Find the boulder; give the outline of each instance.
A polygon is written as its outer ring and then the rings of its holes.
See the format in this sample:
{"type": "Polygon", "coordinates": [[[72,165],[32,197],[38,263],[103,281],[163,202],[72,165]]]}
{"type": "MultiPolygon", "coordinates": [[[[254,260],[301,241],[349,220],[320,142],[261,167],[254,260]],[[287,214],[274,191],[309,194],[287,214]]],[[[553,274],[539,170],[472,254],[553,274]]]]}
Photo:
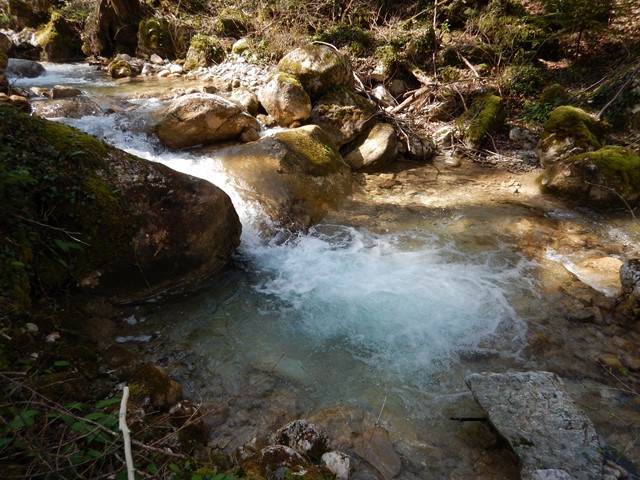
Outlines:
{"type": "Polygon", "coordinates": [[[571,478],[577,480],[601,480],[603,459],[597,433],[592,422],[577,406],[567,392],[561,379],[551,372],[520,372],[503,374],[491,373],[470,374],[465,381],[478,402],[488,414],[489,421],[508,442],[520,460],[523,480],[549,478],[571,478]],[[548,476],[552,470],[564,471],[568,476],[548,476]]]}
{"type": "Polygon", "coordinates": [[[431,137],[421,135],[411,131],[406,133],[405,140],[398,143],[398,152],[410,160],[424,163],[432,159],[436,154],[436,145],[431,137]]]}
{"type": "Polygon", "coordinates": [[[261,138],[257,141],[243,145],[229,147],[219,151],[218,156],[231,176],[248,186],[245,195],[255,199],[277,224],[294,229],[303,229],[321,220],[330,209],[337,208],[341,202],[351,192],[352,180],[351,171],[325,132],[319,126],[307,126],[299,128],[283,130],[261,138]]]}
{"type": "Polygon", "coordinates": [[[231,101],[239,105],[251,115],[255,116],[258,114],[260,103],[256,94],[247,88],[241,87],[231,91],[228,95],[227,98],[231,101]]]}
{"type": "Polygon", "coordinates": [[[95,116],[100,114],[102,110],[98,104],[86,97],[77,97],[73,98],[48,99],[32,101],[32,107],[35,114],[42,117],[51,118],[81,118],[85,116],[95,116]]]}
{"type": "Polygon", "coordinates": [[[258,99],[267,112],[280,126],[287,127],[291,126],[294,122],[307,120],[311,114],[311,101],[309,96],[297,78],[292,75],[281,72],[276,72],[269,76],[264,86],[258,92],[258,99]]]}
{"type": "Polygon", "coordinates": [[[82,91],[79,89],[74,87],[61,85],[56,85],[51,89],[50,94],[52,99],[56,99],[76,97],[82,94],[82,91]]]}
{"type": "Polygon", "coordinates": [[[5,160],[2,167],[15,181],[3,190],[3,202],[0,228],[8,238],[20,237],[20,251],[13,252],[25,266],[14,265],[10,289],[2,283],[8,278],[0,275],[3,293],[7,291],[26,307],[30,283],[35,291],[45,291],[52,295],[78,289],[115,299],[142,299],[164,292],[190,288],[219,271],[239,244],[241,225],[229,197],[209,182],[176,172],[163,165],[143,160],[114,148],[69,126],[16,112],[8,108],[0,108],[0,149],[5,160]],[[23,233],[31,224],[19,222],[9,214],[15,210],[26,218],[38,219],[42,211],[50,212],[46,220],[60,230],[39,231],[37,236],[26,238],[23,233]],[[10,154],[18,149],[29,154],[18,157],[10,154]]]}
{"type": "Polygon", "coordinates": [[[107,65],[107,70],[110,76],[115,79],[126,78],[134,76],[134,72],[130,62],[122,58],[117,57],[107,65]]]}
{"type": "Polygon", "coordinates": [[[637,322],[640,318],[640,259],[631,259],[624,262],[620,268],[620,278],[622,289],[621,294],[617,301],[617,308],[627,319],[631,319],[637,322]]]}
{"type": "Polygon", "coordinates": [[[328,438],[322,433],[317,425],[308,423],[305,419],[299,419],[288,424],[277,431],[275,435],[275,442],[280,445],[284,445],[292,448],[302,454],[315,459],[319,459],[327,450],[328,438]]]}
{"type": "Polygon", "coordinates": [[[367,134],[360,137],[344,157],[345,161],[356,171],[371,171],[383,169],[392,163],[398,154],[398,143],[395,130],[391,124],[381,123],[375,125],[367,134]]]}
{"type": "Polygon", "coordinates": [[[36,34],[36,40],[41,49],[41,60],[51,62],[60,62],[76,60],[84,58],[80,36],[83,26],[80,22],[71,21],[66,19],[59,12],[54,12],[46,26],[36,34]]]}
{"type": "Polygon", "coordinates": [[[252,129],[258,131],[260,127],[258,121],[236,104],[218,95],[202,93],[196,93],[182,96],[174,101],[164,110],[156,127],[155,132],[162,144],[170,148],[177,149],[238,138],[245,130],[252,129]]]}
{"type": "Polygon", "coordinates": [[[543,167],[547,167],[556,162],[571,156],[599,149],[607,133],[607,125],[594,119],[586,112],[576,107],[568,106],[560,106],[552,111],[545,125],[536,149],[537,154],[543,167]]]}
{"type": "Polygon", "coordinates": [[[331,90],[316,102],[311,113],[310,122],[320,126],[329,134],[336,145],[340,147],[354,140],[373,124],[377,111],[373,103],[349,89],[344,87],[339,87],[331,90]]]}
{"type": "Polygon", "coordinates": [[[312,100],[318,99],[331,89],[340,86],[353,87],[353,74],[351,65],[347,57],[343,55],[332,45],[321,43],[311,43],[292,51],[283,57],[278,64],[277,70],[297,77],[302,84],[312,100]]]}
{"type": "Polygon", "coordinates": [[[474,100],[470,108],[462,115],[458,118],[458,127],[462,133],[464,145],[468,148],[473,149],[477,149],[481,148],[488,136],[496,131],[503,126],[505,118],[502,99],[496,95],[490,94],[485,94],[478,97],[474,100]]]}
{"type": "Polygon", "coordinates": [[[612,208],[632,208],[640,204],[640,156],[628,149],[617,146],[607,146],[594,151],[571,156],[547,165],[541,181],[541,188],[546,192],[563,197],[584,206],[603,209],[612,208]]]}
{"type": "Polygon", "coordinates": [[[350,471],[350,456],[344,453],[337,451],[331,451],[322,455],[321,460],[324,466],[335,475],[335,480],[348,480],[350,471]]]}
{"type": "Polygon", "coordinates": [[[9,58],[5,72],[8,76],[16,78],[34,78],[45,74],[46,70],[40,63],[30,60],[9,58]]]}
{"type": "Polygon", "coordinates": [[[216,37],[196,34],[191,40],[184,65],[185,70],[194,70],[200,67],[207,67],[222,62],[225,57],[225,52],[224,48],[220,42],[216,37]]]}

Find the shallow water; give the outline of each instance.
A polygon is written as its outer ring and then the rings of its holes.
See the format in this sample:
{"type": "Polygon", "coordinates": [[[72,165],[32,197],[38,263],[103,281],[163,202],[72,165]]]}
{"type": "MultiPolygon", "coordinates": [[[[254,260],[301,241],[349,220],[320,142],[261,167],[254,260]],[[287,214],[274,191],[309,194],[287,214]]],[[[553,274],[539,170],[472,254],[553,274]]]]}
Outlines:
{"type": "MultiPolygon", "coordinates": [[[[523,254],[505,224],[515,224],[531,213],[518,204],[490,207],[463,204],[446,208],[353,202],[304,234],[281,233],[275,238],[265,238],[258,227],[266,221],[259,207],[243,198],[243,187],[226,175],[214,152],[168,152],[147,134],[149,115],[163,103],[154,97],[126,100],[136,108],[110,115],[61,120],[138,156],[205,179],[228,192],[243,222],[242,244],[232,261],[214,282],[199,293],[163,304],[140,307],[134,316],[123,320],[119,339],[150,360],[165,365],[193,399],[216,403],[241,394],[256,401],[245,408],[244,416],[257,416],[255,402],[269,400],[277,411],[262,424],[244,420],[255,428],[237,433],[236,443],[248,442],[260,427],[282,426],[276,423],[335,405],[357,406],[382,419],[397,439],[415,438],[414,445],[404,452],[409,464],[401,478],[414,478],[424,452],[421,440],[445,438],[450,427],[442,410],[443,398],[466,391],[463,378],[470,372],[488,369],[498,371],[532,365],[523,355],[529,326],[551,315],[554,306],[543,301],[543,267],[523,254]]],[[[20,80],[18,85],[74,84],[105,105],[115,93],[122,95],[118,85],[85,66],[48,66],[51,72],[46,78],[20,80]]],[[[612,229],[595,225],[603,235],[634,247],[637,238],[622,226],[612,229]]],[[[558,209],[547,213],[550,219],[583,218],[582,214],[558,209]]],[[[571,266],[567,251],[553,250],[546,259],[571,266]]],[[[144,81],[125,87],[144,91],[144,81]]],[[[235,411],[237,431],[243,414],[235,411]]]]}

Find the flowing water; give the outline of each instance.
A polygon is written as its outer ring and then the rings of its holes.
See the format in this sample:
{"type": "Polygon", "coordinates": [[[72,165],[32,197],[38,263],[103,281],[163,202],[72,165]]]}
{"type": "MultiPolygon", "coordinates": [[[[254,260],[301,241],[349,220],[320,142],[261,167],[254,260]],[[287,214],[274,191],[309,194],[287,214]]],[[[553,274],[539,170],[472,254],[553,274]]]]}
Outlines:
{"type": "MultiPolygon", "coordinates": [[[[172,300],[160,306],[144,306],[124,322],[117,341],[131,345],[150,359],[168,367],[192,398],[212,403],[240,395],[257,399],[236,410],[237,443],[249,440],[245,436],[284,418],[290,419],[337,405],[358,407],[386,421],[396,438],[411,439],[423,458],[430,434],[438,438],[446,434],[442,401],[465,391],[464,378],[470,371],[515,369],[527,364],[521,354],[527,339],[527,324],[548,314],[541,287],[541,265],[527,258],[484,208],[472,207],[406,209],[401,205],[349,202],[342,211],[302,234],[283,233],[274,238],[264,238],[257,226],[265,220],[259,207],[242,198],[242,188],[226,175],[214,152],[168,152],[146,133],[145,121],[163,100],[145,94],[134,100],[131,91],[141,91],[141,84],[120,84],[104,79],[87,67],[46,65],[50,73],[42,78],[19,80],[16,85],[77,85],[103,106],[123,95],[134,108],[130,112],[61,120],[139,156],[210,181],[230,194],[243,224],[242,244],[230,264],[213,283],[198,294],[172,300]],[[258,408],[274,409],[273,418],[260,425],[258,408]],[[254,419],[242,422],[239,410],[254,419]]],[[[521,206],[505,206],[494,217],[518,219],[527,213],[521,206]]],[[[409,449],[403,453],[410,459],[414,453],[409,449]]],[[[419,466],[405,469],[420,472],[419,466]]]]}

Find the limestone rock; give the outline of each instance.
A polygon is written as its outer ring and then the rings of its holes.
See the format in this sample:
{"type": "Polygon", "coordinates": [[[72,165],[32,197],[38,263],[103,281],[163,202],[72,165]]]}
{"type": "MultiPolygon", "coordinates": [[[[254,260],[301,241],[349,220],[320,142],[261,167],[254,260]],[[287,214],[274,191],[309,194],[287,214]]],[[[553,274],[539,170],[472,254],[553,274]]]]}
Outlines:
{"type": "Polygon", "coordinates": [[[34,78],[45,74],[46,70],[40,63],[30,60],[9,58],[5,72],[9,77],[20,78],[34,78]]]}
{"type": "Polygon", "coordinates": [[[394,477],[400,472],[401,466],[401,461],[394,448],[389,435],[388,431],[380,427],[376,427],[364,432],[362,436],[355,444],[354,449],[357,454],[378,470],[384,479],[388,480],[394,477]]]}
{"type": "Polygon", "coordinates": [[[250,186],[245,193],[256,200],[262,205],[269,217],[275,220],[280,225],[295,229],[305,228],[319,221],[331,209],[336,208],[351,190],[352,179],[350,167],[345,163],[329,137],[317,126],[307,126],[280,131],[251,143],[226,148],[217,152],[218,157],[223,163],[229,174],[250,186]]]}
{"type": "Polygon", "coordinates": [[[275,435],[275,439],[277,444],[288,446],[299,452],[312,458],[320,458],[327,450],[327,437],[322,433],[317,425],[311,424],[303,419],[299,419],[288,424],[277,431],[275,435]]]}
{"type": "Polygon", "coordinates": [[[640,320],[640,259],[629,259],[622,264],[619,271],[622,289],[622,293],[618,300],[618,310],[627,317],[636,321],[640,320]]]}
{"type": "Polygon", "coordinates": [[[344,159],[354,170],[361,171],[370,171],[384,168],[393,162],[398,153],[398,143],[396,133],[392,125],[384,123],[380,123],[375,125],[367,134],[358,139],[352,149],[345,155],[344,159]]]}
{"type": "Polygon", "coordinates": [[[509,443],[521,462],[523,478],[563,478],[542,476],[541,470],[563,470],[574,480],[601,480],[603,460],[597,433],[591,421],[576,405],[566,391],[560,378],[550,372],[522,372],[502,374],[492,373],[472,374],[465,380],[476,399],[487,412],[490,421],[496,429],[509,443]]]}
{"type": "Polygon", "coordinates": [[[349,480],[350,464],[350,457],[344,453],[337,451],[331,451],[322,455],[321,460],[324,465],[334,474],[336,480],[349,480]]]}
{"type": "Polygon", "coordinates": [[[116,58],[108,64],[107,69],[110,76],[115,79],[132,77],[134,74],[131,64],[127,60],[120,58],[116,58]]]}
{"type": "Polygon", "coordinates": [[[191,40],[184,65],[186,70],[193,70],[199,67],[206,67],[223,61],[225,57],[225,50],[219,40],[215,37],[197,34],[191,40]]]}
{"type": "Polygon", "coordinates": [[[319,98],[331,89],[340,86],[353,87],[353,72],[349,60],[330,44],[312,43],[296,49],[284,56],[277,65],[278,71],[288,73],[298,78],[313,101],[319,98]]]}
{"type": "Polygon", "coordinates": [[[543,167],[547,167],[560,160],[576,155],[595,150],[601,147],[607,129],[606,125],[596,120],[583,110],[570,106],[560,106],[551,113],[545,125],[536,148],[536,152],[543,167]]]}
{"type": "Polygon", "coordinates": [[[52,99],[57,99],[75,97],[80,95],[83,93],[80,89],[70,86],[56,85],[50,90],[50,95],[52,99]]]}
{"type": "Polygon", "coordinates": [[[615,146],[606,146],[594,151],[580,154],[559,160],[547,165],[541,183],[543,191],[566,198],[579,204],[597,208],[625,208],[634,207],[640,203],[640,157],[632,151],[623,147],[615,146]]]}
{"type": "Polygon", "coordinates": [[[268,78],[266,83],[258,92],[258,99],[268,113],[280,126],[287,127],[291,126],[294,122],[307,120],[311,114],[311,101],[307,93],[297,78],[289,74],[281,72],[276,72],[268,78]]]}
{"type": "Polygon", "coordinates": [[[371,125],[376,114],[376,110],[373,103],[349,89],[342,87],[334,88],[316,102],[312,109],[310,122],[323,128],[331,137],[335,144],[339,147],[353,141],[371,125]]]}
{"type": "Polygon", "coordinates": [[[258,99],[257,95],[247,88],[242,87],[233,90],[230,92],[227,98],[231,101],[239,105],[251,115],[255,116],[258,114],[260,103],[258,99]]]}
{"type": "MultiPolygon", "coordinates": [[[[19,166],[28,165],[36,181],[49,185],[51,181],[38,179],[44,157],[55,171],[55,209],[45,203],[41,208],[51,208],[50,220],[67,231],[81,232],[83,245],[66,256],[66,265],[61,265],[49,251],[41,251],[32,246],[33,265],[29,270],[43,288],[54,290],[70,286],[115,299],[143,299],[160,292],[189,288],[220,270],[240,242],[241,224],[230,199],[223,191],[206,181],[179,173],[163,165],[138,158],[114,148],[69,126],[22,114],[3,107],[0,125],[0,146],[15,143],[15,131],[25,132],[19,140],[31,155],[21,157],[19,166]]],[[[24,202],[43,188],[39,187],[26,191],[24,202]]],[[[7,159],[7,168],[15,168],[13,159],[7,159]]],[[[3,224],[3,231],[9,236],[10,226],[3,224]]]]}
{"type": "Polygon", "coordinates": [[[256,119],[247,113],[240,107],[234,103],[218,95],[202,93],[195,93],[182,96],[171,103],[164,111],[155,129],[156,134],[161,142],[167,147],[176,149],[188,147],[236,138],[240,136],[245,129],[252,128],[259,131],[259,125],[256,119]]]}

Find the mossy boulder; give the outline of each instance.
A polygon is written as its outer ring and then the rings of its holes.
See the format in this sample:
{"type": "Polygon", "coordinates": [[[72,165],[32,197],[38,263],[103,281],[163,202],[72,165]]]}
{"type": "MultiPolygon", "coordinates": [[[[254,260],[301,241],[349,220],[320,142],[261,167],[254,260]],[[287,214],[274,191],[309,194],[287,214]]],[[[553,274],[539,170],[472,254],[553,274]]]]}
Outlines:
{"type": "Polygon", "coordinates": [[[117,79],[122,78],[126,78],[134,76],[134,71],[130,62],[123,58],[115,57],[107,66],[107,71],[112,78],[117,79]]]}
{"type": "Polygon", "coordinates": [[[0,306],[11,310],[29,307],[29,295],[55,296],[78,290],[113,297],[147,297],[163,291],[192,285],[218,271],[239,243],[240,222],[228,196],[208,182],[175,172],[160,164],[146,161],[111,147],[69,126],[22,114],[12,109],[0,107],[0,193],[2,200],[0,210],[0,227],[7,242],[1,255],[0,306]]]}
{"type": "MultiPolygon", "coordinates": [[[[293,229],[304,229],[318,222],[331,210],[337,208],[350,192],[352,183],[351,169],[344,161],[330,137],[318,126],[310,125],[298,128],[282,130],[253,142],[243,145],[229,147],[220,151],[219,156],[229,174],[240,180],[241,184],[248,185],[245,195],[256,200],[276,224],[293,229]]],[[[270,228],[265,224],[262,228],[270,228]]]]}
{"type": "Polygon", "coordinates": [[[237,104],[215,94],[197,93],[179,97],[165,108],[155,128],[155,133],[164,146],[175,149],[190,147],[239,138],[246,130],[259,131],[260,126],[257,120],[237,104]]]}
{"type": "Polygon", "coordinates": [[[546,167],[558,161],[568,157],[595,150],[601,147],[608,131],[608,124],[600,122],[583,110],[573,106],[560,106],[552,111],[545,125],[536,149],[537,154],[542,165],[546,167]]]}
{"type": "Polygon", "coordinates": [[[632,208],[640,204],[640,156],[627,148],[616,146],[606,146],[597,150],[572,156],[556,162],[547,167],[543,176],[541,184],[543,191],[569,199],[582,205],[597,208],[632,208]]]}
{"type": "Polygon", "coordinates": [[[46,26],[36,34],[36,39],[41,48],[41,60],[52,62],[59,62],[77,60],[84,58],[80,36],[82,25],[78,22],[68,20],[58,13],[54,12],[46,26]]]}
{"type": "Polygon", "coordinates": [[[169,29],[169,26],[166,21],[153,18],[148,18],[140,21],[138,28],[138,32],[137,55],[141,57],[149,57],[155,54],[163,58],[175,58],[175,50],[169,29]]]}
{"type": "Polygon", "coordinates": [[[132,400],[151,406],[162,411],[167,411],[183,399],[183,390],[181,385],[170,377],[165,369],[157,365],[148,363],[138,367],[129,380],[130,393],[132,400]]]}
{"type": "Polygon", "coordinates": [[[570,95],[566,88],[561,85],[557,84],[553,84],[543,90],[540,96],[539,102],[543,105],[553,105],[555,106],[568,104],[570,100],[570,95]]]}
{"type": "Polygon", "coordinates": [[[226,53],[224,47],[216,37],[196,34],[191,40],[184,65],[185,70],[193,70],[202,67],[207,67],[221,62],[225,59],[226,53]]]}
{"type": "Polygon", "coordinates": [[[338,87],[332,89],[316,102],[311,113],[310,122],[320,126],[328,133],[336,145],[340,147],[354,140],[365,131],[372,126],[377,112],[376,107],[372,102],[346,87],[338,87]]]}
{"type": "Polygon", "coordinates": [[[294,122],[307,120],[311,114],[311,99],[300,82],[295,76],[282,72],[276,72],[269,76],[266,82],[258,93],[258,99],[266,111],[280,126],[287,127],[291,126],[294,122]]]}
{"type": "Polygon", "coordinates": [[[468,148],[474,149],[478,149],[482,146],[489,135],[495,132],[503,126],[505,118],[502,99],[498,96],[489,93],[481,95],[474,100],[470,108],[458,118],[458,126],[463,133],[463,141],[468,148]]]}
{"type": "Polygon", "coordinates": [[[350,61],[333,46],[325,44],[311,43],[290,52],[281,59],[277,67],[278,71],[288,73],[298,78],[313,101],[333,88],[343,86],[351,88],[353,84],[353,75],[350,61]]]}

